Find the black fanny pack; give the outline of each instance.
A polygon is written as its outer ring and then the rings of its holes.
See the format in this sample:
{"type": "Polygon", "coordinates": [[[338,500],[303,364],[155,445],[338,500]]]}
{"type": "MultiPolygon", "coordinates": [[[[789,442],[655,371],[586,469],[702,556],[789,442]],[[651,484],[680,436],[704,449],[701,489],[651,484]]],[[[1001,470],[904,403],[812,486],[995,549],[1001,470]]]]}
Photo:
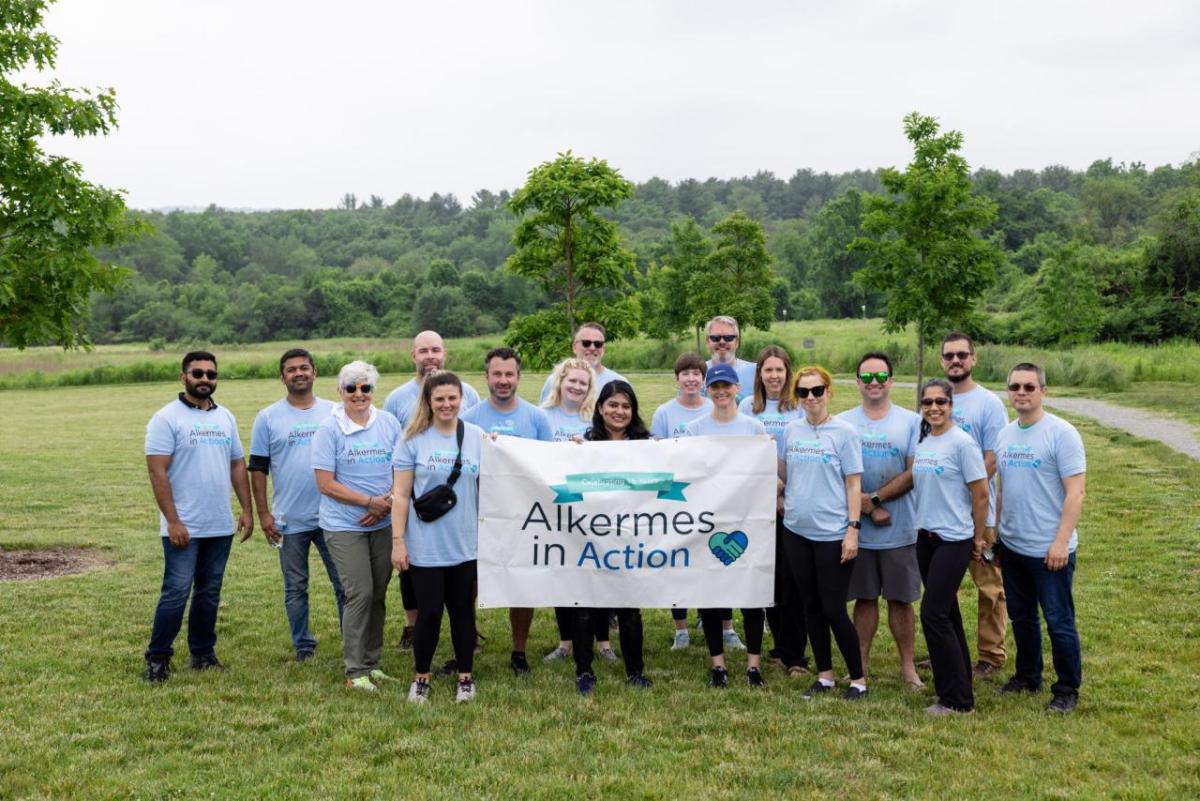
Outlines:
{"type": "Polygon", "coordinates": [[[448,477],[446,483],[438,485],[425,492],[419,497],[413,496],[412,505],[417,517],[424,522],[431,522],[438,519],[450,511],[457,504],[457,496],[452,487],[461,474],[462,460],[462,446],[465,428],[463,423],[460,419],[457,423],[457,438],[458,452],[451,472],[448,477]]]}

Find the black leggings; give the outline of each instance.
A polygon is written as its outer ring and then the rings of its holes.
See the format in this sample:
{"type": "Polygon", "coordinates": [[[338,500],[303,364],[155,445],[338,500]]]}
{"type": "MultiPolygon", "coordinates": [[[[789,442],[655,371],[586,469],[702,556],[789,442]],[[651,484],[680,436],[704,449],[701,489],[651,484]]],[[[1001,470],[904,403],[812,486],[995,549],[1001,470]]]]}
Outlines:
{"type": "MultiPolygon", "coordinates": [[[[723,635],[723,621],[732,617],[732,610],[720,609],[699,609],[705,639],[711,657],[724,654],[723,635]]],[[[745,643],[748,655],[761,655],[765,617],[763,608],[742,608],[743,622],[746,639],[745,643]]]]}
{"type": "Polygon", "coordinates": [[[775,605],[766,609],[766,619],[773,636],[775,653],[785,667],[807,666],[805,653],[807,638],[807,629],[804,617],[804,609],[798,588],[789,570],[784,552],[784,537],[794,536],[784,529],[781,516],[777,516],[776,534],[775,587],[775,605]]]}
{"type": "Polygon", "coordinates": [[[944,540],[934,533],[921,530],[918,537],[916,551],[919,569],[925,588],[920,608],[920,618],[929,654],[936,693],[942,705],[959,710],[971,710],[974,706],[971,662],[958,602],[958,590],[973,555],[972,539],[957,541],[944,540]]]}
{"type": "MultiPolygon", "coordinates": [[[[555,607],[555,615],[560,641],[574,641],[575,635],[576,607],[555,607]]],[[[607,610],[599,610],[606,614],[595,614],[590,616],[594,626],[594,634],[597,641],[604,642],[610,639],[608,632],[608,619],[607,610]]]]}
{"type": "Polygon", "coordinates": [[[785,540],[785,553],[790,571],[802,594],[808,636],[811,642],[817,670],[823,672],[832,671],[831,631],[845,662],[851,679],[863,678],[861,654],[857,632],[846,611],[848,589],[854,561],[841,562],[842,541],[819,542],[791,533],[785,540]]]}
{"type": "Polygon", "coordinates": [[[405,611],[412,611],[418,608],[416,596],[412,582],[412,574],[407,571],[399,571],[399,582],[403,607],[405,611]]]}
{"type": "Polygon", "coordinates": [[[449,614],[451,636],[457,669],[461,673],[472,672],[476,635],[474,593],[476,574],[476,560],[471,560],[457,565],[444,567],[421,567],[410,565],[407,573],[411,574],[417,605],[417,619],[415,627],[413,648],[416,674],[429,673],[440,635],[443,609],[449,614]]]}
{"type": "MultiPolygon", "coordinates": [[[[596,632],[603,628],[603,638],[608,637],[608,609],[601,609],[580,607],[574,610],[575,620],[573,643],[573,654],[577,675],[593,672],[594,642],[597,637],[596,632]]],[[[619,627],[619,638],[627,676],[642,673],[644,669],[643,652],[643,623],[640,609],[616,609],[619,627]]]]}

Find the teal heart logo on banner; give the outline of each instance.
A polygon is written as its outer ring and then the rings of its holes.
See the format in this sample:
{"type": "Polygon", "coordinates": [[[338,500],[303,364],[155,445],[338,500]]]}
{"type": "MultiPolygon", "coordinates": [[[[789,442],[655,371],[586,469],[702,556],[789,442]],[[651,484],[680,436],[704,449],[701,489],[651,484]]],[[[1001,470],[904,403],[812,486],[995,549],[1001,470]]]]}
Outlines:
{"type": "Polygon", "coordinates": [[[734,562],[744,553],[748,546],[748,539],[745,533],[739,530],[730,533],[722,532],[717,532],[710,536],[708,545],[713,555],[726,566],[730,565],[734,562]]]}

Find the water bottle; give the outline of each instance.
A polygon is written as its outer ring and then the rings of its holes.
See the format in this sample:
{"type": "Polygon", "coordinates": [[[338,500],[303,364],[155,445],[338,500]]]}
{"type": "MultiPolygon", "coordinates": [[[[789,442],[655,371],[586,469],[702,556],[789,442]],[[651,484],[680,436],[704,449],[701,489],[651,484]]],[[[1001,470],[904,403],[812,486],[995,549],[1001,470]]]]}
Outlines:
{"type": "Polygon", "coordinates": [[[284,515],[276,515],[274,519],[275,521],[275,528],[281,536],[275,541],[270,544],[277,550],[282,550],[283,544],[283,539],[282,535],[286,534],[287,524],[284,515]]]}

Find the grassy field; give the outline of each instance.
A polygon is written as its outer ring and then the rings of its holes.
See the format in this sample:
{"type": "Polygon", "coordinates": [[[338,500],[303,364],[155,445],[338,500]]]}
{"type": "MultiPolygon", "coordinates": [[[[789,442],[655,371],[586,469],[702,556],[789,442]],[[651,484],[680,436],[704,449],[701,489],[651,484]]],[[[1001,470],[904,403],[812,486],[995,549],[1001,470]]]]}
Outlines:
{"type": "MultiPolygon", "coordinates": [[[[0,392],[0,542],[6,547],[81,544],[99,547],[111,566],[82,576],[0,586],[0,798],[269,798],[574,799],[921,798],[1151,799],[1200,797],[1200,705],[1193,687],[1200,668],[1200,552],[1195,518],[1200,466],[1169,451],[1087,423],[1079,424],[1092,460],[1075,589],[1084,648],[1085,684],[1078,713],[1063,719],[1042,712],[1046,698],[999,698],[982,682],[976,715],[933,721],[921,713],[930,698],[901,689],[894,649],[884,626],[875,645],[871,696],[855,706],[838,699],[804,702],[801,687],[773,669],[761,694],[736,684],[725,694],[707,690],[703,647],[672,654],[668,613],[647,614],[647,666],[655,688],[642,693],[623,686],[619,669],[602,665],[595,697],[583,701],[574,692],[570,665],[536,666],[529,680],[516,680],[507,671],[508,623],[503,611],[480,615],[487,646],[477,665],[479,699],[457,708],[449,681],[438,681],[429,708],[410,707],[400,683],[370,698],[343,690],[333,600],[314,565],[313,626],[322,645],[313,663],[293,666],[277,561],[261,536],[234,547],[226,576],[218,651],[231,670],[221,676],[180,670],[164,687],[148,687],[138,677],[162,571],[157,519],[141,453],[145,422],[178,389],[173,383],[0,392]]],[[[216,398],[237,413],[245,442],[255,411],[280,396],[278,382],[224,381],[216,398]]],[[[412,659],[394,650],[402,620],[393,584],[384,669],[408,678],[412,659]]],[[[646,415],[672,392],[666,376],[638,375],[646,415]]],[[[548,609],[536,618],[531,655],[550,649],[557,637],[548,609]]],[[[853,405],[853,390],[837,387],[834,408],[853,405]]],[[[964,618],[974,621],[973,592],[963,591],[964,618]]],[[[527,397],[541,386],[540,374],[522,382],[527,397]]],[[[389,375],[381,384],[388,390],[406,377],[389,375]]]]}

